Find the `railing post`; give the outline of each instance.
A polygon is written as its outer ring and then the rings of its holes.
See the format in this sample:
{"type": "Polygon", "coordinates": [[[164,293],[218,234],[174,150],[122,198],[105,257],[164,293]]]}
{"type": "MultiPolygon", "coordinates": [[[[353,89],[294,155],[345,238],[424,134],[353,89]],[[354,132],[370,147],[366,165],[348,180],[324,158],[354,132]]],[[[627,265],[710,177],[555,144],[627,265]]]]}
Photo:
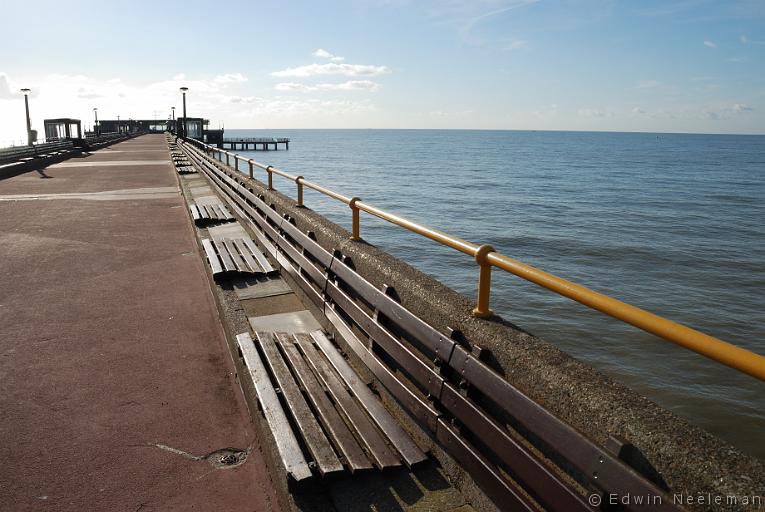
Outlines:
{"type": "Polygon", "coordinates": [[[229,167],[230,165],[230,161],[229,156],[230,158],[230,154],[229,152],[225,152],[226,154],[226,166],[229,167]]]}
{"type": "Polygon", "coordinates": [[[273,185],[272,170],[271,172],[272,166],[268,165],[270,166],[267,166],[266,170],[268,177],[268,189],[269,191],[273,190],[273,185]]]}
{"type": "Polygon", "coordinates": [[[295,178],[295,182],[297,186],[297,206],[302,208],[303,204],[303,186],[302,182],[303,178],[302,176],[298,176],[295,178]]]}
{"type": "Polygon", "coordinates": [[[249,177],[252,178],[254,177],[253,160],[251,159],[248,160],[249,168],[249,177]]]}
{"type": "Polygon", "coordinates": [[[238,171],[238,163],[239,157],[236,153],[234,156],[234,170],[237,171],[238,171]]]}
{"type": "Polygon", "coordinates": [[[477,305],[472,312],[473,316],[481,318],[490,317],[493,313],[489,307],[491,283],[491,266],[486,260],[488,254],[495,251],[492,246],[484,244],[478,248],[475,255],[475,259],[479,266],[479,272],[477,305]]]}
{"type": "Polygon", "coordinates": [[[357,202],[361,201],[361,198],[357,197],[352,197],[349,202],[349,206],[352,211],[352,235],[350,239],[353,241],[356,241],[360,239],[360,230],[359,209],[356,205],[357,202]]]}

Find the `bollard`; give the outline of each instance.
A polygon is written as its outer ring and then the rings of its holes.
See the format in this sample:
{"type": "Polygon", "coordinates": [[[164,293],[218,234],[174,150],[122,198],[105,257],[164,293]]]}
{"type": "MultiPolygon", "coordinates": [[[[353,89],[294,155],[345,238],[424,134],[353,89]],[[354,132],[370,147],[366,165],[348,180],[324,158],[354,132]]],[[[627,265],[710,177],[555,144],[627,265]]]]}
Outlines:
{"type": "Polygon", "coordinates": [[[237,171],[238,171],[238,163],[239,157],[236,153],[234,156],[234,170],[237,171]]]}
{"type": "Polygon", "coordinates": [[[266,171],[268,174],[268,190],[273,190],[272,170],[271,172],[271,170],[272,166],[267,166],[266,171]]]}
{"type": "Polygon", "coordinates": [[[475,259],[479,266],[479,272],[477,305],[472,312],[473,316],[480,318],[490,317],[493,313],[489,308],[491,280],[491,265],[487,262],[486,257],[490,252],[496,252],[492,246],[484,244],[478,248],[475,255],[475,259]]]}
{"type": "Polygon", "coordinates": [[[297,206],[302,208],[303,204],[303,186],[302,182],[303,178],[302,176],[298,176],[295,178],[295,182],[297,186],[297,206]]]}
{"type": "Polygon", "coordinates": [[[356,241],[360,239],[360,230],[359,209],[356,205],[357,202],[361,201],[361,198],[357,197],[352,197],[349,202],[349,206],[352,211],[352,233],[351,240],[356,241]]]}
{"type": "Polygon", "coordinates": [[[252,178],[254,177],[253,162],[253,161],[251,158],[249,161],[248,159],[249,169],[249,177],[252,178]]]}

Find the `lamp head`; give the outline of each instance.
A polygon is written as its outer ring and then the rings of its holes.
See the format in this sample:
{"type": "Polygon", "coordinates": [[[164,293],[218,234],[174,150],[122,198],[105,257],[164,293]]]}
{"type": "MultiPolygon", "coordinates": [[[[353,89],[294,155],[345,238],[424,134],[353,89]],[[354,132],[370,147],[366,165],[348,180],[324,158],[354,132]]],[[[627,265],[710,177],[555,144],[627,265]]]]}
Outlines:
{"type": "Polygon", "coordinates": [[[180,87],[180,91],[185,94],[186,91],[188,91],[188,87],[180,87]]]}
{"type": "Polygon", "coordinates": [[[19,91],[25,96],[29,95],[31,91],[29,88],[23,88],[19,91]]]}

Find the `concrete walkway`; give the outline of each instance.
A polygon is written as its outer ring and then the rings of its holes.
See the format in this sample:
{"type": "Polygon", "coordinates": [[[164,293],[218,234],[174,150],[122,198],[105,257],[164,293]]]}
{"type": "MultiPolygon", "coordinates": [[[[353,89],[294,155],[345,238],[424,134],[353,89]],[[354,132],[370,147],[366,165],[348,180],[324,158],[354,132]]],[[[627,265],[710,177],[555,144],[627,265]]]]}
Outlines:
{"type": "Polygon", "coordinates": [[[204,268],[162,135],[147,135],[49,167],[42,172],[31,172],[0,181],[0,488],[0,510],[30,510],[189,510],[264,511],[276,509],[276,499],[239,391],[204,268]],[[209,454],[228,448],[250,452],[242,465],[217,469],[221,453],[209,454]]]}

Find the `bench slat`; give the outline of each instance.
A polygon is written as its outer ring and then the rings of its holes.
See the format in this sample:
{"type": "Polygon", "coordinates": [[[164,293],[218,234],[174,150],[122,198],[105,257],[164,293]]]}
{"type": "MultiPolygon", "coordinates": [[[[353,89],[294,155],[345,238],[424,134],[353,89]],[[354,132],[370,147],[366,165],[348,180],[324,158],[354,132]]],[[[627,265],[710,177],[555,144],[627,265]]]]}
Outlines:
{"type": "Polygon", "coordinates": [[[309,364],[355,429],[367,447],[376,465],[381,469],[400,465],[400,461],[387,445],[383,437],[377,430],[369,418],[352,397],[339,379],[334,373],[319,351],[314,346],[310,337],[296,335],[296,339],[309,364]]]}
{"type": "Polygon", "coordinates": [[[367,458],[362,449],[347,426],[334,407],[295,345],[295,339],[281,339],[277,335],[277,340],[280,344],[286,357],[294,371],[300,383],[317,411],[319,419],[339,450],[344,456],[349,468],[353,472],[360,470],[371,469],[372,465],[367,458]]]}
{"type": "Polygon", "coordinates": [[[391,441],[392,445],[398,450],[409,467],[426,460],[427,456],[419,448],[411,438],[385,408],[379,400],[365,384],[361,381],[356,373],[322,331],[313,331],[310,335],[330,362],[334,368],[364,407],[378,426],[391,441]]]}
{"type": "Polygon", "coordinates": [[[243,333],[236,336],[239,348],[247,367],[266,421],[272,434],[283,464],[288,474],[297,482],[310,478],[312,474],[310,468],[304,458],[297,440],[294,435],[274,389],[269,379],[264,366],[249,333],[243,333]]]}
{"type": "Polygon", "coordinates": [[[202,243],[209,263],[211,267],[213,275],[223,272],[219,259],[211,242],[209,239],[202,239],[202,243]]]}
{"type": "Polygon", "coordinates": [[[274,333],[268,332],[256,332],[255,334],[265,356],[265,360],[271,370],[285,400],[289,410],[308,449],[315,461],[321,474],[325,474],[343,471],[343,467],[338,459],[306,401],[277,348],[274,333]]]}

